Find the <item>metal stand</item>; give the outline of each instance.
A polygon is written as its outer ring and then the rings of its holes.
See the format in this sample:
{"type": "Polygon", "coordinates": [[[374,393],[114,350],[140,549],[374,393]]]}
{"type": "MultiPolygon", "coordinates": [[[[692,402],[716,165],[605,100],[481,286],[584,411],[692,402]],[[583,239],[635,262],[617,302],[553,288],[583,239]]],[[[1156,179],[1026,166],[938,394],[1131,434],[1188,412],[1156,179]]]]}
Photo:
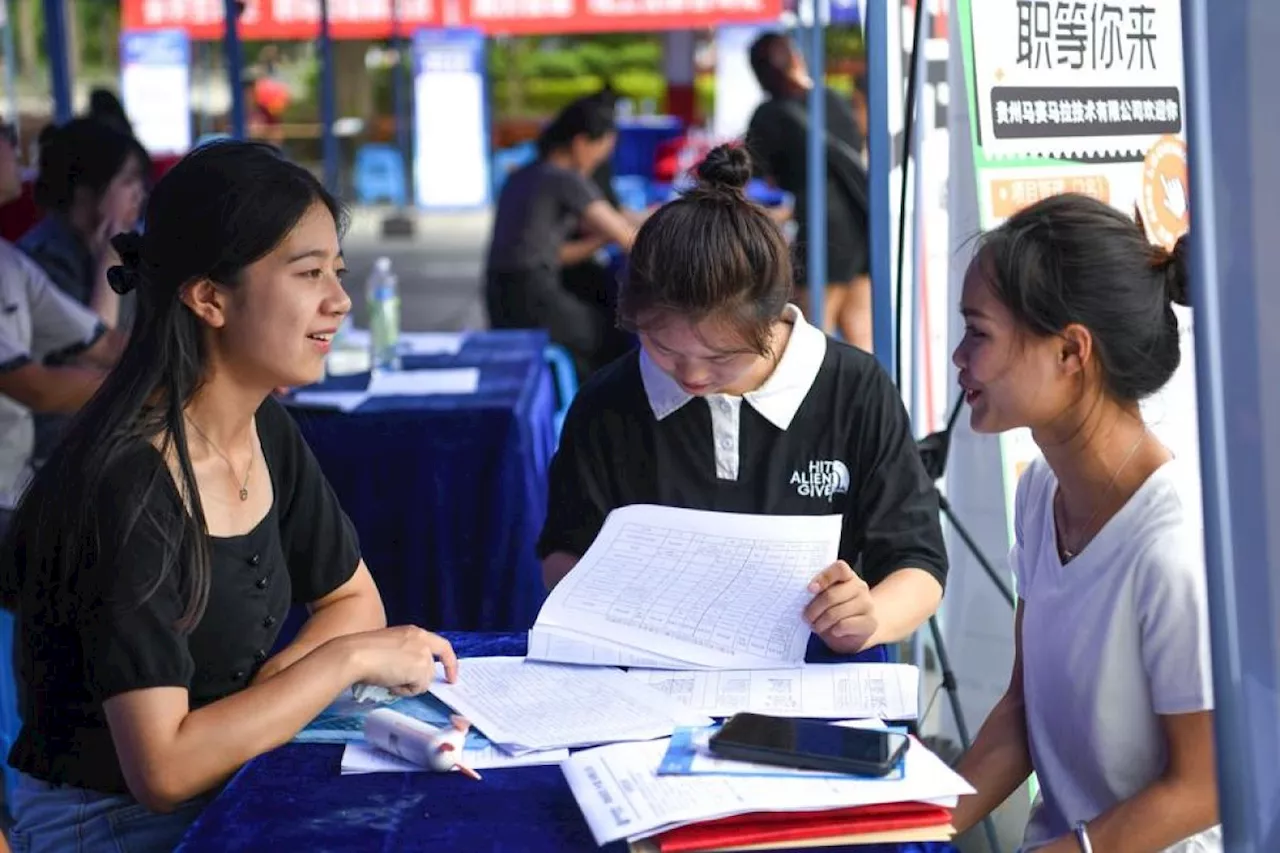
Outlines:
{"type": "MultiPolygon", "coordinates": [[[[947,694],[963,751],[967,752],[972,744],[969,730],[958,695],[958,685],[937,618],[933,615],[928,622],[941,677],[941,685],[947,694]]],[[[952,433],[963,407],[963,396],[957,398],[944,429],[920,440],[917,445],[926,472],[935,483],[944,477],[952,433]]],[[[985,573],[1012,608],[1017,606],[1012,591],[957,516],[948,500],[935,485],[941,512],[983,569],[985,573]]],[[[989,849],[993,853],[1001,853],[993,819],[989,815],[982,820],[989,849]]]]}

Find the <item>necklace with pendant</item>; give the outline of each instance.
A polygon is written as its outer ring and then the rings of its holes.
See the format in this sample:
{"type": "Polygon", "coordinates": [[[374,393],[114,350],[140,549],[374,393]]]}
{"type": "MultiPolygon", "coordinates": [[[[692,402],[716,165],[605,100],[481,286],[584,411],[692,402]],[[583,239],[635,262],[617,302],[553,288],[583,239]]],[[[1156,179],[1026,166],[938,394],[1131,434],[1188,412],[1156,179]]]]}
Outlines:
{"type": "Polygon", "coordinates": [[[1148,435],[1145,427],[1137,440],[1128,452],[1122,463],[1113,474],[1105,491],[1098,501],[1094,511],[1076,539],[1074,548],[1067,545],[1065,509],[1063,506],[1060,489],[1055,491],[1054,510],[1055,522],[1058,532],[1060,561],[1065,565],[1075,558],[1087,544],[1086,538],[1115,486],[1120,475],[1134,457],[1148,435]]]}
{"type": "Polygon", "coordinates": [[[234,482],[240,482],[240,488],[238,494],[241,501],[247,501],[249,494],[247,486],[254,464],[255,454],[251,451],[249,464],[242,479],[237,476],[234,465],[228,456],[214,443],[208,437],[195,422],[188,417],[187,421],[201,438],[222,458],[227,465],[234,482]]]}

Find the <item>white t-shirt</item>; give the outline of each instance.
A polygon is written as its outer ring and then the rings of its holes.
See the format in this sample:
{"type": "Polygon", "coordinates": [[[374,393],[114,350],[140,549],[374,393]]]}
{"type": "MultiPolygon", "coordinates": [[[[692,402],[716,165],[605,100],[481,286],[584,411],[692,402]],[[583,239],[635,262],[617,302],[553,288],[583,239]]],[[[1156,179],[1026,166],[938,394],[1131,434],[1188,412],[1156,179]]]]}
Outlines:
{"type": "MultiPolygon", "coordinates": [[[[40,267],[12,244],[0,239],[0,372],[17,369],[31,362],[68,357],[91,346],[104,333],[104,326],[95,314],[59,290],[40,267]]],[[[31,411],[12,398],[0,394],[0,510],[13,508],[30,476],[29,466],[34,444],[34,431],[31,411]]]]}
{"type": "MultiPolygon", "coordinates": [[[[1017,488],[1015,543],[1011,557],[1024,609],[1021,639],[1026,722],[1031,758],[1041,788],[1024,837],[1027,852],[1071,831],[1077,821],[1089,821],[1149,786],[1167,766],[1166,745],[1158,716],[1212,710],[1213,700],[1205,571],[1200,520],[1186,513],[1178,488],[1174,461],[1155,471],[1078,556],[1064,566],[1059,559],[1052,505],[1058,482],[1048,464],[1040,458],[1027,469],[1017,488]]],[[[1214,828],[1169,848],[1170,853],[1222,851],[1220,829],[1214,828]]]]}

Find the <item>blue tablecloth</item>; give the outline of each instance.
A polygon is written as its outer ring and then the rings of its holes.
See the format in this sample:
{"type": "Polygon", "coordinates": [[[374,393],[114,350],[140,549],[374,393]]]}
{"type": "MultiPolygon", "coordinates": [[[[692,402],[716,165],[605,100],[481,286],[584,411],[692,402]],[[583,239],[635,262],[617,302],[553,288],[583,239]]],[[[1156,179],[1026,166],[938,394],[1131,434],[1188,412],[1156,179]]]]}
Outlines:
{"type": "MultiPolygon", "coordinates": [[[[598,849],[558,766],[487,770],[480,784],[456,774],[401,773],[340,776],[342,745],[290,744],[257,758],[238,773],[188,832],[177,853],[236,853],[302,851],[309,853],[372,853],[429,851],[433,853],[584,853],[598,849]]],[[[525,654],[525,634],[449,634],[461,657],[525,654]]],[[[837,849],[851,853],[955,853],[948,844],[917,844],[897,846],[863,846],[837,849]]],[[[623,853],[626,844],[618,843],[603,848],[611,853],[623,853]]],[[[882,659],[876,649],[870,659],[882,659]]]]}
{"type": "MultiPolygon", "coordinates": [[[[295,418],[359,534],[364,557],[380,589],[391,623],[414,623],[433,629],[500,631],[531,627],[545,595],[534,546],[546,513],[547,473],[555,442],[553,421],[555,394],[543,352],[548,337],[541,331],[472,332],[457,355],[406,358],[404,367],[479,367],[479,388],[477,394],[371,398],[352,414],[293,408],[295,418]]],[[[367,374],[329,379],[318,389],[363,389],[369,381],[367,374]]]]}

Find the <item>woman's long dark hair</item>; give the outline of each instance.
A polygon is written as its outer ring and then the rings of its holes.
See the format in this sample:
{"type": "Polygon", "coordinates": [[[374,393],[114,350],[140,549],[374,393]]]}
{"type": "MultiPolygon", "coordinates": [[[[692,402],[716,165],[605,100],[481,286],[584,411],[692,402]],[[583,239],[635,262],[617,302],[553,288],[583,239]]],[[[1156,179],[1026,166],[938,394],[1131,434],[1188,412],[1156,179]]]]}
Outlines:
{"type": "Polygon", "coordinates": [[[16,511],[0,565],[0,603],[12,609],[22,589],[61,590],[81,572],[107,569],[96,564],[104,546],[117,547],[146,524],[146,536],[163,544],[164,564],[155,568],[151,591],[175,569],[186,600],[177,628],[188,632],[201,621],[212,579],[207,528],[189,452],[183,410],[206,377],[207,357],[202,324],[179,298],[185,285],[205,279],[234,288],[246,267],[273,251],[317,201],[327,206],[341,229],[345,217],[339,204],[309,171],[284,159],[272,146],[227,140],[203,146],[185,157],[158,183],[148,205],[146,235],[119,235],[114,241],[124,264],[111,270],[113,288],[138,291],[138,316],[121,361],[77,418],[52,457],[40,471],[16,511]],[[187,511],[171,515],[146,512],[153,490],[173,488],[163,464],[131,494],[108,494],[107,477],[146,443],[158,439],[162,452],[176,459],[180,475],[176,486],[187,511]]]}

